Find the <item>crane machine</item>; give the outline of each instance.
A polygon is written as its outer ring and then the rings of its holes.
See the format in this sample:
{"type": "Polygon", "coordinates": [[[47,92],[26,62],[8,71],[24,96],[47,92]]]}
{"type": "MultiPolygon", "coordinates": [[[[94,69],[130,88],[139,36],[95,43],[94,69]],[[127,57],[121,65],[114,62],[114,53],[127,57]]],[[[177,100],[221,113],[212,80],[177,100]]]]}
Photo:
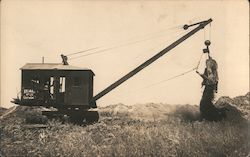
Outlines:
{"type": "MultiPolygon", "coordinates": [[[[58,114],[67,115],[73,119],[77,119],[78,121],[97,122],[99,118],[98,112],[89,110],[93,108],[97,108],[96,101],[104,96],[127,80],[132,77],[164,55],[200,30],[202,29],[212,22],[212,19],[208,19],[194,24],[188,25],[184,25],[182,29],[186,30],[190,27],[197,26],[168,46],[153,56],[125,75],[97,94],[93,95],[94,76],[95,76],[94,72],[90,69],[87,69],[69,65],[67,60],[67,56],[61,55],[63,63],[28,63],[20,68],[22,73],[21,80],[21,98],[14,98],[12,102],[19,105],[24,106],[34,106],[53,107],[57,109],[56,111],[45,111],[42,113],[48,116],[58,114]]],[[[208,48],[207,49],[203,52],[207,52],[208,48]]]]}

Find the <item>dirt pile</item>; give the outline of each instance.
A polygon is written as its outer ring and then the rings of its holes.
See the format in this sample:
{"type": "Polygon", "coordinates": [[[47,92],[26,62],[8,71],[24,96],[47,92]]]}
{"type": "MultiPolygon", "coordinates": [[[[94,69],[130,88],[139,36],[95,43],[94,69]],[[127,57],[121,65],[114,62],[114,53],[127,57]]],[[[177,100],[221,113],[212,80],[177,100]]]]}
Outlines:
{"type": "MultiPolygon", "coordinates": [[[[18,107],[0,120],[0,131],[1,135],[0,150],[0,156],[70,156],[74,157],[83,156],[89,157],[94,156],[168,156],[185,156],[190,157],[195,156],[199,157],[204,156],[212,156],[245,157],[250,155],[250,142],[249,125],[242,121],[235,122],[231,121],[210,122],[206,121],[197,121],[199,114],[199,106],[191,105],[174,105],[149,103],[147,104],[137,104],[133,106],[129,106],[122,104],[111,105],[106,107],[101,107],[98,109],[101,116],[100,121],[92,125],[82,126],[52,120],[42,126],[27,126],[25,119],[25,115],[30,114],[39,115],[45,108],[35,107],[18,107]]],[[[249,94],[234,98],[223,97],[218,100],[216,104],[219,107],[225,106],[229,109],[228,114],[233,111],[241,113],[245,117],[249,116],[249,94]]],[[[9,109],[3,113],[9,112],[9,109]]]]}
{"type": "Polygon", "coordinates": [[[200,119],[200,115],[199,106],[195,105],[191,105],[185,104],[187,105],[179,105],[175,107],[175,111],[173,112],[172,113],[173,116],[179,116],[182,120],[187,121],[196,121],[200,119]]]}
{"type": "Polygon", "coordinates": [[[100,114],[103,115],[108,116],[108,115],[112,117],[119,116],[126,116],[132,119],[139,120],[151,121],[164,119],[165,117],[166,119],[167,115],[175,110],[175,106],[174,105],[162,104],[149,103],[145,104],[136,104],[132,106],[125,105],[120,103],[120,104],[111,105],[104,107],[100,107],[99,110],[100,114]]]}
{"type": "Polygon", "coordinates": [[[167,119],[170,116],[175,116],[180,118],[183,120],[191,121],[198,120],[199,118],[199,107],[196,105],[172,105],[160,103],[159,104],[153,103],[147,103],[145,104],[136,104],[132,106],[128,106],[123,104],[117,104],[99,108],[99,113],[100,111],[101,116],[108,116],[112,117],[125,116],[129,117],[130,119],[148,121],[155,121],[167,119]]]}
{"type": "MultiPolygon", "coordinates": [[[[126,105],[119,103],[121,104],[116,104],[98,108],[99,113],[101,118],[104,117],[121,117],[125,116],[131,119],[138,120],[153,121],[166,119],[170,116],[175,116],[180,118],[183,120],[192,121],[199,120],[200,114],[199,110],[199,106],[195,105],[172,105],[160,103],[159,104],[153,103],[141,104],[137,104],[130,106],[126,105]]],[[[250,121],[250,93],[246,93],[248,94],[242,96],[238,96],[234,98],[224,97],[219,98],[215,105],[216,107],[221,108],[226,108],[227,120],[231,120],[243,118],[250,121]]],[[[32,107],[16,106],[18,107],[13,107],[9,109],[0,108],[0,116],[4,116],[3,120],[9,121],[8,118],[15,120],[13,117],[17,120],[22,121],[26,116],[26,121],[31,121],[37,117],[41,118],[41,112],[51,110],[53,109],[48,109],[41,107],[32,107]]]]}
{"type": "Polygon", "coordinates": [[[132,106],[128,106],[121,103],[117,104],[115,104],[104,107],[99,107],[98,109],[101,113],[101,115],[106,116],[112,116],[127,115],[130,113],[131,113],[133,107],[132,106]]]}
{"type": "Polygon", "coordinates": [[[224,96],[219,98],[217,102],[215,104],[216,107],[221,108],[225,108],[226,110],[226,115],[228,120],[239,120],[242,118],[243,118],[249,121],[250,119],[250,93],[245,94],[247,95],[242,96],[238,96],[234,98],[226,97],[224,96]]]}
{"type": "MultiPolygon", "coordinates": [[[[131,118],[131,119],[151,121],[166,119],[170,116],[176,116],[186,121],[195,121],[200,119],[200,115],[199,106],[195,105],[172,105],[160,103],[158,104],[154,103],[140,104],[136,104],[132,106],[128,106],[120,103],[121,104],[117,104],[99,108],[100,115],[109,116],[120,116],[125,115],[131,118]]],[[[218,99],[218,100],[215,104],[216,108],[225,109],[226,116],[226,120],[235,121],[244,120],[250,120],[250,93],[245,94],[247,95],[242,96],[238,96],[234,98],[226,97],[224,96],[218,99]]]]}
{"type": "Polygon", "coordinates": [[[5,113],[7,109],[2,107],[0,107],[0,116],[4,114],[2,113],[5,113]]]}
{"type": "Polygon", "coordinates": [[[47,118],[42,115],[42,111],[46,111],[50,110],[42,107],[34,107],[18,106],[14,106],[10,108],[5,110],[0,117],[1,122],[3,125],[7,125],[11,123],[15,123],[19,124],[24,123],[34,124],[38,123],[43,123],[43,124],[47,122],[47,118]]]}

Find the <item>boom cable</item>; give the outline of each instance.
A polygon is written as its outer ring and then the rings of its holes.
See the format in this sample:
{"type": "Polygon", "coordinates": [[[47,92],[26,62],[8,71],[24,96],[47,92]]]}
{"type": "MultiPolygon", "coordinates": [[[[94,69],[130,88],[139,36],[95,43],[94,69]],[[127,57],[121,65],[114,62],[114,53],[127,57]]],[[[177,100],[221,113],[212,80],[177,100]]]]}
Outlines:
{"type": "Polygon", "coordinates": [[[101,47],[96,47],[92,48],[80,51],[66,55],[67,56],[75,55],[78,54],[89,51],[100,48],[101,47]]]}
{"type": "MultiPolygon", "coordinates": [[[[165,41],[161,42],[158,44],[156,44],[158,45],[153,48],[149,50],[153,50],[163,45],[163,43],[165,47],[166,43],[168,43],[168,42],[173,40],[171,36],[171,39],[169,39],[165,41]]],[[[175,38],[181,36],[187,32],[182,32],[174,36],[175,38]]],[[[138,58],[144,54],[145,54],[145,51],[142,51],[144,52],[139,54],[134,58],[138,58]]]]}
{"type": "Polygon", "coordinates": [[[181,73],[173,76],[169,78],[162,80],[158,82],[156,82],[147,86],[134,90],[135,93],[136,91],[148,88],[159,85],[160,84],[164,83],[177,78],[185,75],[190,73],[194,71],[198,71],[197,70],[200,64],[204,53],[202,53],[199,60],[197,65],[194,67],[190,69],[188,69],[188,70],[181,73]]]}
{"type": "MultiPolygon", "coordinates": [[[[130,41],[126,43],[124,43],[114,46],[99,50],[85,54],[75,57],[70,58],[67,60],[72,60],[83,57],[92,55],[106,52],[107,51],[108,51],[118,48],[124,47],[130,45],[136,44],[142,42],[152,40],[156,38],[167,36],[164,34],[157,34],[159,35],[154,35],[154,36],[139,40],[134,41],[130,41]]],[[[183,31],[184,30],[180,30],[176,31],[171,33],[175,33],[183,31]]]]}
{"type": "MultiPolygon", "coordinates": [[[[110,46],[110,48],[118,48],[120,46],[124,46],[122,45],[125,44],[128,42],[131,43],[129,42],[133,39],[140,38],[144,37],[144,38],[148,36],[153,35],[154,38],[154,36],[156,37],[160,35],[156,35],[160,33],[162,34],[164,32],[171,30],[177,29],[178,31],[182,28],[181,25],[177,25],[177,26],[167,28],[154,33],[150,33],[146,35],[141,36],[132,38],[125,41],[126,43],[120,43],[119,46],[114,46],[110,46]]],[[[86,53],[86,52],[94,50],[99,48],[106,47],[105,44],[104,46],[100,46],[92,48],[91,48],[84,50],[75,52],[65,55],[66,56],[70,56],[82,53],[86,53]]],[[[146,40],[141,39],[143,40],[139,40],[143,42],[144,41],[146,40]]],[[[174,32],[169,32],[172,33],[176,33],[176,31],[174,32]]],[[[74,57],[70,59],[76,58],[78,57],[74,57]]],[[[106,52],[106,49],[105,50],[106,52]]]]}
{"type": "Polygon", "coordinates": [[[176,75],[166,79],[160,81],[149,85],[145,87],[141,88],[142,89],[148,88],[154,86],[159,85],[157,84],[162,84],[163,83],[174,79],[182,76],[194,71],[195,69],[196,71],[196,67],[193,68],[181,73],[181,74],[176,75]]]}

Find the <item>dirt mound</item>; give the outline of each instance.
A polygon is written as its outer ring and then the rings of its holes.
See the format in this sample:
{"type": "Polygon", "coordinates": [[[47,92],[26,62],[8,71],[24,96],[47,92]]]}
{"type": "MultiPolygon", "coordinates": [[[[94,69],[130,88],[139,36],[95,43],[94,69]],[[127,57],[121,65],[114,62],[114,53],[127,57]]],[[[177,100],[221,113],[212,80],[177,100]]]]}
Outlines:
{"type": "MultiPolygon", "coordinates": [[[[153,121],[166,119],[170,116],[175,116],[187,121],[194,121],[199,119],[200,115],[199,106],[195,105],[171,105],[167,104],[159,103],[136,104],[132,106],[125,105],[120,103],[121,104],[116,104],[98,108],[101,118],[116,117],[123,117],[125,116],[131,119],[138,120],[153,121]]],[[[221,108],[226,108],[226,115],[228,120],[239,120],[243,118],[250,121],[250,104],[249,106],[250,93],[245,94],[247,95],[242,96],[238,96],[234,98],[227,97],[223,97],[219,98],[215,105],[216,107],[221,108]]],[[[8,109],[0,108],[0,115],[8,113],[8,114],[3,116],[2,120],[10,122],[15,120],[20,121],[26,120],[31,121],[37,117],[41,116],[41,112],[50,110],[52,109],[48,109],[41,107],[32,107],[16,106],[18,107],[8,109]]]]}
{"type": "Polygon", "coordinates": [[[0,119],[2,119],[12,113],[16,111],[16,106],[14,106],[8,109],[5,109],[0,116],[0,119]]]}
{"type": "MultiPolygon", "coordinates": [[[[118,116],[127,116],[132,119],[140,120],[151,121],[166,119],[170,116],[176,116],[186,121],[195,121],[200,119],[200,115],[199,106],[195,105],[172,105],[160,103],[159,104],[153,103],[149,103],[145,104],[136,104],[132,106],[128,106],[123,104],[117,104],[99,108],[99,112],[100,112],[102,116],[111,116],[109,117],[118,116]]],[[[245,119],[250,121],[250,108],[249,101],[250,93],[245,94],[247,95],[242,96],[238,96],[234,98],[227,97],[223,97],[219,98],[215,105],[218,109],[225,110],[226,116],[226,120],[233,121],[237,121],[245,119]]]]}
{"type": "Polygon", "coordinates": [[[244,96],[239,96],[234,98],[233,101],[233,102],[240,110],[247,119],[250,120],[250,92],[249,92],[244,96]]]}
{"type": "MultiPolygon", "coordinates": [[[[149,103],[147,104],[137,104],[133,106],[129,106],[122,104],[112,105],[98,108],[101,118],[99,122],[92,125],[82,126],[69,123],[63,123],[59,121],[49,121],[44,125],[28,125],[24,117],[28,114],[39,114],[46,108],[38,107],[26,107],[18,106],[10,113],[0,120],[1,140],[0,145],[1,149],[0,156],[83,156],[191,156],[227,156],[231,157],[238,156],[242,157],[249,156],[250,147],[249,142],[250,137],[249,132],[249,126],[243,121],[233,122],[232,120],[218,122],[196,121],[199,117],[199,106],[191,105],[173,105],[149,103]]],[[[228,107],[227,114],[237,116],[230,118],[235,119],[245,113],[249,113],[249,93],[248,95],[237,97],[232,99],[228,97],[223,97],[218,100],[216,104],[219,107],[228,107]]],[[[8,108],[5,113],[10,111],[8,108]]]]}
{"type": "Polygon", "coordinates": [[[100,111],[101,116],[108,116],[112,117],[119,116],[126,116],[131,119],[138,120],[151,121],[162,120],[166,119],[170,116],[175,116],[188,121],[198,120],[199,118],[199,107],[195,105],[172,105],[160,103],[159,104],[153,103],[149,103],[145,104],[136,104],[132,106],[128,106],[123,104],[117,104],[99,108],[99,113],[100,111]]]}
{"type": "Polygon", "coordinates": [[[126,116],[132,119],[141,120],[157,120],[162,119],[166,117],[166,113],[171,113],[169,112],[174,111],[175,107],[170,106],[172,105],[162,104],[156,104],[152,103],[142,104],[136,104],[132,106],[128,106],[120,103],[120,104],[111,105],[104,107],[99,108],[99,111],[102,116],[112,116],[110,117],[119,116],[126,116]]]}
{"type": "Polygon", "coordinates": [[[195,105],[191,105],[185,104],[187,105],[180,105],[176,106],[175,110],[172,114],[172,115],[177,116],[179,116],[182,120],[187,121],[196,121],[200,119],[200,115],[199,106],[195,105]]]}
{"type": "Polygon", "coordinates": [[[42,107],[35,107],[19,106],[15,106],[6,110],[0,118],[2,124],[6,125],[9,123],[15,123],[19,124],[24,123],[45,123],[46,121],[46,117],[42,116],[42,111],[46,111],[50,110],[42,107]]]}
{"type": "Polygon", "coordinates": [[[99,110],[102,112],[100,113],[107,116],[110,115],[114,116],[123,115],[127,115],[130,111],[131,113],[132,106],[128,106],[121,103],[117,104],[115,104],[104,107],[100,107],[99,110]]]}
{"type": "Polygon", "coordinates": [[[7,109],[5,108],[0,107],[0,116],[4,114],[5,113],[7,109]]]}
{"type": "Polygon", "coordinates": [[[215,106],[219,108],[223,108],[226,109],[226,116],[228,120],[240,120],[243,118],[247,120],[250,120],[250,93],[245,94],[247,95],[242,96],[238,96],[234,98],[226,97],[225,96],[218,99],[218,100],[215,104],[215,106]]]}
{"type": "Polygon", "coordinates": [[[147,104],[138,104],[134,105],[132,111],[133,111],[130,117],[134,119],[152,120],[154,121],[157,120],[165,119],[167,114],[174,110],[174,107],[170,105],[166,104],[161,104],[149,103],[147,104]]]}

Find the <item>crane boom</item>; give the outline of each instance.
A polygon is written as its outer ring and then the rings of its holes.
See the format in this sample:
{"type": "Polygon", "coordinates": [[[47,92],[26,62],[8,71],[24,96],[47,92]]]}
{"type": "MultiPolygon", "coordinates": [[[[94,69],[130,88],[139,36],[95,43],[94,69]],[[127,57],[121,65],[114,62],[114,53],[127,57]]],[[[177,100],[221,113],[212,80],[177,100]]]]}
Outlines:
{"type": "MultiPolygon", "coordinates": [[[[197,32],[202,29],[207,25],[212,22],[212,20],[211,18],[206,21],[204,21],[194,24],[199,24],[199,26],[195,28],[188,33],[177,40],[161,51],[149,59],[147,60],[136,68],[131,71],[112,84],[99,93],[95,96],[94,96],[92,101],[95,101],[99,99],[108,93],[133,76],[152,63],[158,59],[184,41],[197,32]]],[[[190,25],[188,26],[192,26],[194,25],[190,25]]],[[[188,27],[187,24],[186,27],[188,27]]]]}

